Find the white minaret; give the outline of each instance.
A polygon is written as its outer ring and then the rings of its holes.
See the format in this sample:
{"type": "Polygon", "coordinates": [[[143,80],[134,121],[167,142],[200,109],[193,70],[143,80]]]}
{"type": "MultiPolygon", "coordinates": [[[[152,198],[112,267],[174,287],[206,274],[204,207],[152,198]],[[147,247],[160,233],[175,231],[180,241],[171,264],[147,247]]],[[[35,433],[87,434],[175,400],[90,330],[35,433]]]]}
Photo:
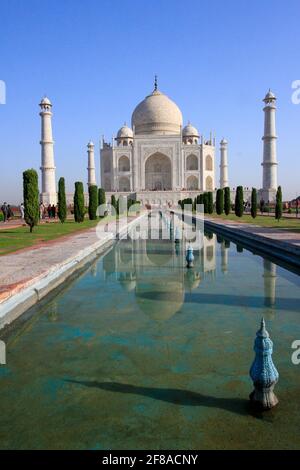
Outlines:
{"type": "Polygon", "coordinates": [[[87,166],[88,174],[88,186],[95,185],[96,185],[95,165],[94,149],[94,145],[92,141],[90,141],[87,146],[88,150],[87,149],[88,155],[88,168],[87,166]]]}
{"type": "Polygon", "coordinates": [[[226,187],[229,186],[228,177],[228,159],[227,148],[228,142],[223,138],[220,143],[220,187],[221,189],[226,187]]]}
{"type": "Polygon", "coordinates": [[[264,99],[265,106],[263,110],[265,114],[264,123],[263,150],[263,164],[262,162],[263,170],[263,198],[266,200],[274,200],[277,188],[277,159],[276,142],[277,138],[276,133],[276,124],[275,120],[276,116],[276,96],[269,90],[264,99]]]}
{"type": "Polygon", "coordinates": [[[57,200],[56,183],[55,174],[54,153],[53,149],[52,126],[51,120],[52,116],[52,105],[50,101],[46,96],[41,101],[40,106],[41,110],[40,114],[41,118],[41,167],[42,185],[41,200],[45,205],[52,204],[57,205],[57,200]]]}

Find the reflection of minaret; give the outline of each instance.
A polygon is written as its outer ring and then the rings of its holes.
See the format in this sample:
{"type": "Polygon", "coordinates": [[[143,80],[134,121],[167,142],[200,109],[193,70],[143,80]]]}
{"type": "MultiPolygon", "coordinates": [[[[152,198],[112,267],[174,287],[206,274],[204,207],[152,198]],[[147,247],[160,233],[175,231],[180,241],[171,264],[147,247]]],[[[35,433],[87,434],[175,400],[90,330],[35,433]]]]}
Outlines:
{"type": "Polygon", "coordinates": [[[221,267],[222,271],[224,274],[228,272],[228,251],[229,251],[224,242],[222,242],[221,245],[221,267]]]}
{"type": "Polygon", "coordinates": [[[265,306],[270,307],[275,305],[276,295],[276,265],[270,261],[266,259],[265,258],[263,262],[264,270],[264,275],[263,273],[264,281],[264,290],[265,302],[265,306]]]}

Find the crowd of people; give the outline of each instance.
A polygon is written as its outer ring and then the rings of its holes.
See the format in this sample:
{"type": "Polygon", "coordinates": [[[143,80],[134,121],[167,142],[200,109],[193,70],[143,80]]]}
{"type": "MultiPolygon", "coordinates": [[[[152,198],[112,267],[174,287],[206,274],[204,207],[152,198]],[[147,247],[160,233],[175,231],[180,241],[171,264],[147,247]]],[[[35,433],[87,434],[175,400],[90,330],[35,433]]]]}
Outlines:
{"type": "Polygon", "coordinates": [[[58,214],[58,206],[53,204],[54,205],[48,204],[50,205],[46,206],[42,203],[40,203],[40,220],[45,219],[48,217],[49,219],[53,219],[57,218],[58,214]]]}
{"type": "MultiPolygon", "coordinates": [[[[39,214],[40,220],[49,219],[56,219],[58,216],[58,206],[52,205],[45,206],[43,203],[40,203],[39,208],[39,214]]],[[[15,215],[11,206],[6,202],[5,201],[1,207],[1,211],[3,216],[3,222],[6,223],[14,218],[15,215]]],[[[22,202],[19,207],[19,212],[22,220],[24,220],[24,205],[22,202]]]]}
{"type": "Polygon", "coordinates": [[[8,205],[7,202],[4,202],[1,208],[1,209],[3,216],[3,221],[6,222],[7,222],[14,217],[14,214],[12,209],[9,203],[8,205]]]}

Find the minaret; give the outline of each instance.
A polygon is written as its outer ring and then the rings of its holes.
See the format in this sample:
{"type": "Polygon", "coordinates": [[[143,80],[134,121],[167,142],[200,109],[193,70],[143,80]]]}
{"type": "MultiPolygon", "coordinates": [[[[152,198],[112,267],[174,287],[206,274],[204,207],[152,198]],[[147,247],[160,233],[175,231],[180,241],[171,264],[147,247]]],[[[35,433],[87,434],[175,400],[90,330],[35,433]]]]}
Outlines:
{"type": "Polygon", "coordinates": [[[96,185],[95,166],[94,147],[94,145],[92,141],[90,141],[87,146],[88,150],[87,149],[88,155],[88,166],[87,168],[88,172],[88,186],[95,185],[96,185]]]}
{"type": "Polygon", "coordinates": [[[50,101],[47,97],[44,97],[39,105],[41,109],[40,115],[41,117],[41,167],[42,185],[41,200],[45,205],[52,204],[57,205],[57,198],[55,174],[54,154],[53,150],[52,125],[51,121],[52,115],[52,105],[50,101]]]}
{"type": "Polygon", "coordinates": [[[263,200],[274,200],[277,188],[277,161],[276,142],[277,138],[276,133],[276,125],[275,121],[276,113],[276,98],[270,89],[264,99],[265,106],[263,110],[265,114],[264,123],[263,150],[263,187],[262,185],[263,193],[263,200]]]}
{"type": "Polygon", "coordinates": [[[228,165],[227,148],[228,142],[223,138],[220,143],[220,186],[221,190],[223,188],[228,187],[229,183],[228,182],[228,165]]]}

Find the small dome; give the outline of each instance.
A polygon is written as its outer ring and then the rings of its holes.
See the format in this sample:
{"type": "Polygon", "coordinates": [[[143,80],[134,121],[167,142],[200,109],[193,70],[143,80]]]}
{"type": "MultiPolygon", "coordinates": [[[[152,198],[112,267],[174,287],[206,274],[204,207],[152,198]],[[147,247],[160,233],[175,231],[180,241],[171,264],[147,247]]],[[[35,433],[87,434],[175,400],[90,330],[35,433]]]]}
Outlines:
{"type": "Polygon", "coordinates": [[[40,105],[48,105],[52,106],[51,101],[45,96],[41,101],[40,105]]]}
{"type": "Polygon", "coordinates": [[[134,126],[136,134],[146,134],[169,135],[180,134],[180,129],[182,125],[182,115],[180,110],[176,104],[172,100],[155,88],[153,92],[137,105],[132,115],[132,126],[134,126]]]}
{"type": "Polygon", "coordinates": [[[119,130],[117,134],[117,138],[133,138],[133,133],[132,129],[125,125],[124,124],[119,130]]]}
{"type": "Polygon", "coordinates": [[[276,97],[274,93],[270,90],[269,90],[264,99],[264,101],[271,100],[277,99],[276,98],[276,97]]]}
{"type": "Polygon", "coordinates": [[[94,144],[91,140],[89,141],[87,146],[90,147],[94,147],[94,144]]]}
{"type": "Polygon", "coordinates": [[[189,123],[188,124],[188,125],[183,128],[182,135],[185,137],[199,137],[199,134],[197,129],[189,123]]]}
{"type": "Polygon", "coordinates": [[[220,143],[222,145],[227,145],[228,143],[228,141],[224,138],[223,138],[220,143]]]}

